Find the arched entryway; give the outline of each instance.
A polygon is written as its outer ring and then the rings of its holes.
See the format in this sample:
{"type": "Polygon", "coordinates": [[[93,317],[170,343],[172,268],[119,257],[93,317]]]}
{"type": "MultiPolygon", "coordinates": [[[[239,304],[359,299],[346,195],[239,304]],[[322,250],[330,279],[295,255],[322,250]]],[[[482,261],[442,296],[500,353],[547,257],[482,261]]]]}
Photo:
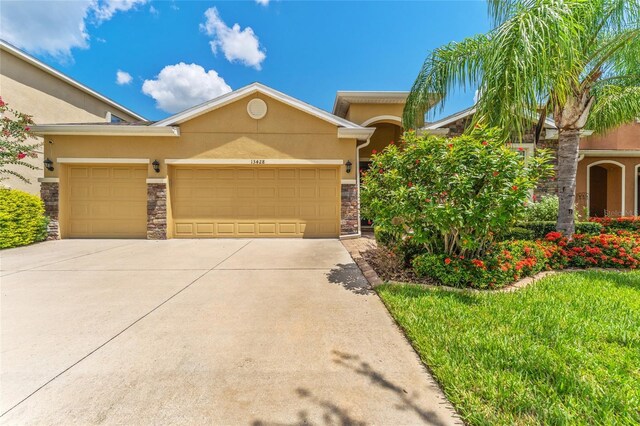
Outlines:
{"type": "Polygon", "coordinates": [[[616,216],[623,215],[625,211],[625,166],[618,162],[611,160],[604,160],[592,163],[587,166],[587,185],[589,216],[593,217],[616,216]]]}

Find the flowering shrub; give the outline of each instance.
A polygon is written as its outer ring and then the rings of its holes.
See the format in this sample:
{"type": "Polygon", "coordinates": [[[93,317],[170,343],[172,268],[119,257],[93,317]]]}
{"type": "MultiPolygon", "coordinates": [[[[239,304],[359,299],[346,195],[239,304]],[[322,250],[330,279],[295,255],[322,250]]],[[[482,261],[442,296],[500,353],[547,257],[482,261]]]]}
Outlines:
{"type": "Polygon", "coordinates": [[[36,170],[38,168],[24,160],[29,157],[35,158],[37,154],[36,150],[41,144],[29,140],[35,138],[30,132],[30,127],[33,123],[32,117],[11,108],[0,98],[0,180],[7,178],[3,175],[13,175],[28,183],[28,179],[14,169],[6,166],[18,166],[36,170]]]}
{"type": "Polygon", "coordinates": [[[414,272],[419,276],[431,276],[445,285],[457,287],[490,288],[497,288],[502,287],[523,277],[533,275],[546,268],[548,258],[554,255],[553,245],[542,241],[510,241],[497,244],[481,258],[466,258],[462,256],[454,256],[425,254],[417,257],[413,260],[414,272]]]}
{"type": "Polygon", "coordinates": [[[451,139],[432,136],[419,137],[413,132],[405,132],[403,144],[389,144],[382,153],[373,154],[371,168],[362,176],[361,204],[363,217],[371,218],[380,230],[393,236],[396,241],[412,239],[412,245],[420,247],[423,252],[437,255],[479,257],[491,246],[497,234],[502,234],[511,226],[522,212],[532,190],[536,187],[538,180],[552,173],[548,152],[541,150],[525,163],[520,155],[508,148],[497,130],[477,128],[470,134],[451,139]]]}
{"type": "Polygon", "coordinates": [[[640,232],[640,216],[629,216],[627,217],[623,217],[613,218],[609,217],[597,218],[590,218],[589,220],[594,223],[598,223],[602,225],[604,233],[614,233],[618,230],[624,230],[631,231],[640,232]]]}
{"type": "Polygon", "coordinates": [[[551,259],[549,264],[556,269],[565,266],[579,268],[597,267],[606,268],[625,268],[636,269],[640,261],[640,234],[626,231],[619,231],[615,234],[603,234],[592,236],[581,234],[574,234],[573,239],[569,240],[558,232],[550,232],[545,239],[558,247],[551,259]]]}
{"type": "Polygon", "coordinates": [[[603,268],[625,268],[636,269],[640,264],[640,234],[621,230],[614,234],[603,234],[595,235],[575,234],[571,241],[558,232],[550,232],[544,240],[530,241],[510,241],[497,244],[481,258],[464,258],[464,256],[454,256],[425,254],[417,257],[412,261],[414,270],[417,276],[429,276],[436,279],[443,284],[456,287],[498,288],[516,281],[524,277],[531,276],[545,269],[584,268],[596,267],[603,268]]]}

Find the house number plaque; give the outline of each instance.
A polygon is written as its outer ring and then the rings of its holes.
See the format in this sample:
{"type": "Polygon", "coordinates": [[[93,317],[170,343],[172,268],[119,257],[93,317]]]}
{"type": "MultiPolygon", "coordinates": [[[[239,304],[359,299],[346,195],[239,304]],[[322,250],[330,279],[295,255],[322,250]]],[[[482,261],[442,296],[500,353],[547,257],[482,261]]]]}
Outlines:
{"type": "Polygon", "coordinates": [[[263,159],[252,159],[251,162],[252,166],[253,164],[258,165],[263,165],[265,164],[265,160],[263,159]]]}

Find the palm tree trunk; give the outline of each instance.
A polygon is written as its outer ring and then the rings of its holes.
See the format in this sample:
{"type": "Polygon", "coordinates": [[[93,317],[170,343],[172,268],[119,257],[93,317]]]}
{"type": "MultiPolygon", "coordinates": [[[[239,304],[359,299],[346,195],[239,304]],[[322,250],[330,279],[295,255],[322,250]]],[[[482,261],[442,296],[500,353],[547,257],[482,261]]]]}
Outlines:
{"type": "Polygon", "coordinates": [[[565,130],[559,129],[558,161],[557,178],[559,203],[558,217],[556,229],[570,238],[573,234],[575,230],[574,215],[576,180],[580,134],[580,130],[565,130]]]}

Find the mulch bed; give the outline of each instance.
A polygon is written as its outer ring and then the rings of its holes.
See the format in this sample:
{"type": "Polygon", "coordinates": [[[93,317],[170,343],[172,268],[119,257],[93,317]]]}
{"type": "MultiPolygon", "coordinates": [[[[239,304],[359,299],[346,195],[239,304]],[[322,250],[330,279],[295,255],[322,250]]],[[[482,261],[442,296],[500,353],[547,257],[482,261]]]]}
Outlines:
{"type": "Polygon", "coordinates": [[[430,277],[420,277],[416,276],[412,269],[406,266],[400,258],[393,253],[381,247],[376,247],[360,254],[376,272],[383,281],[392,282],[401,282],[437,285],[438,283],[430,277]]]}

